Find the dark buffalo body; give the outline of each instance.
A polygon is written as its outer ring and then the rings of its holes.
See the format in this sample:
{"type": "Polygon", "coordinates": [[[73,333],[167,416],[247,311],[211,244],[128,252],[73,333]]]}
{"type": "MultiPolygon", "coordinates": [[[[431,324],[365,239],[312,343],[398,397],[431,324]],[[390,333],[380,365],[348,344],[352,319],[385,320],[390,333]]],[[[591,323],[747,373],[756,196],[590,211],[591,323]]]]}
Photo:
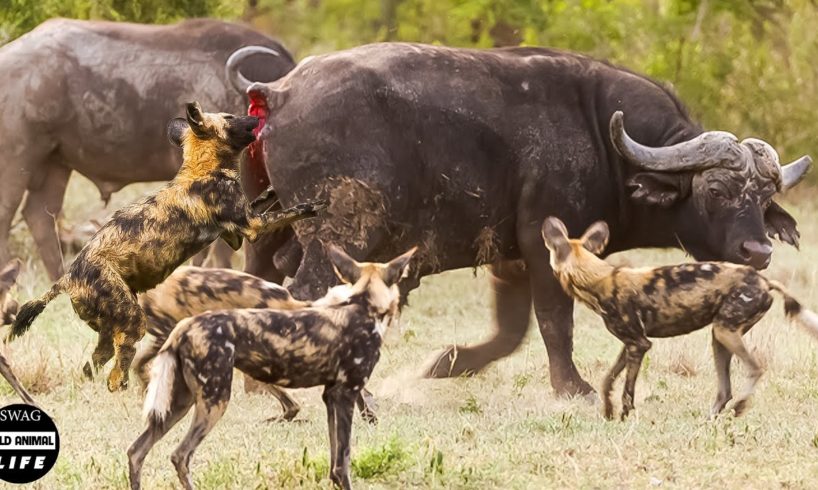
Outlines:
{"type": "MultiPolygon", "coordinates": [[[[412,245],[420,245],[418,265],[407,285],[416,286],[421,276],[452,269],[493,263],[496,290],[497,322],[495,335],[482,345],[459,348],[455,361],[449,350],[429,372],[439,377],[473,371],[517,348],[526,330],[532,302],[550,357],[552,382],[559,392],[590,392],[572,363],[572,304],[552,275],[539,230],[545,216],[560,216],[575,235],[597,219],[611,223],[610,252],[639,247],[683,247],[700,259],[720,259],[766,267],[771,252],[768,231],[797,244],[796,222],[770,199],[795,179],[782,179],[776,153],[757,140],[739,143],[725,133],[705,133],[688,116],[680,101],[662,85],[626,70],[584,56],[539,48],[472,50],[408,44],[375,44],[305,60],[276,83],[250,85],[249,94],[266,98],[270,112],[263,134],[267,165],[275,189],[284,205],[320,195],[332,201],[325,220],[295,225],[303,256],[291,290],[296,297],[315,297],[323,293],[334,277],[320,240],[343,244],[359,260],[383,260],[412,245]],[[703,135],[719,143],[671,149],[688,152],[679,160],[696,166],[655,168],[669,156],[651,153],[650,147],[667,147],[703,135]],[[627,135],[621,130],[618,146],[612,144],[614,111],[623,111],[627,135]]],[[[275,260],[295,247],[279,248],[275,260]]]]}

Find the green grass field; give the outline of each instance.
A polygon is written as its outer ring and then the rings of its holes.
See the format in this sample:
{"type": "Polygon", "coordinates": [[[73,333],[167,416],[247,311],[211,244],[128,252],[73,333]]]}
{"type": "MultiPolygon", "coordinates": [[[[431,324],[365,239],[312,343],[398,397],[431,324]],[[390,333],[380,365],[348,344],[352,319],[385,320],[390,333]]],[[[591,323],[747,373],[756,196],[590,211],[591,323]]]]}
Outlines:
{"type": "MultiPolygon", "coordinates": [[[[520,350],[470,379],[422,380],[417,375],[433,353],[449,343],[475,343],[487,333],[491,314],[490,288],[485,271],[461,270],[427,278],[410,298],[411,306],[404,311],[400,329],[391,331],[369,387],[378,399],[380,424],[371,427],[356,417],[353,433],[353,485],[360,488],[640,488],[658,486],[665,488],[811,488],[818,478],[818,345],[783,319],[781,300],[748,336],[748,343],[767,369],[750,412],[739,420],[728,415],[712,421],[706,417],[716,389],[707,329],[683,338],[656,340],[645,361],[637,389],[637,413],[624,423],[604,421],[598,403],[555,397],[549,385],[545,349],[534,325],[520,350]]],[[[61,433],[61,455],[55,468],[36,488],[124,488],[127,484],[126,449],[142,429],[140,396],[137,389],[110,395],[101,376],[91,383],[83,378],[81,368],[93,350],[96,335],[75,316],[65,296],[51,304],[26,336],[5,348],[24,383],[55,420],[61,433]]],[[[267,424],[263,419],[279,413],[277,401],[264,395],[245,395],[238,375],[229,410],[193,458],[192,470],[199,488],[328,488],[326,419],[319,389],[294,391],[304,408],[295,423],[267,424]]],[[[778,243],[769,276],[786,283],[805,304],[818,309],[818,205],[807,189],[785,203],[801,222],[802,252],[778,243]]],[[[621,347],[595,315],[580,307],[576,313],[575,358],[584,377],[597,387],[621,347]]],[[[179,488],[169,457],[188,425],[183,421],[160,443],[146,461],[143,479],[146,488],[179,488]]],[[[77,221],[97,207],[95,190],[86,182],[73,179],[66,211],[69,221],[77,221]]],[[[41,293],[47,285],[41,266],[30,259],[17,293],[22,301],[41,293]]],[[[612,259],[633,264],[674,263],[685,259],[680,252],[635,251],[612,259]]],[[[120,192],[112,206],[129,201],[151,186],[141,186],[120,192]]],[[[17,401],[6,384],[0,382],[0,401],[5,404],[17,401]]],[[[32,243],[22,227],[15,236],[18,252],[32,243]]],[[[733,385],[741,382],[742,371],[734,360],[733,385]]]]}

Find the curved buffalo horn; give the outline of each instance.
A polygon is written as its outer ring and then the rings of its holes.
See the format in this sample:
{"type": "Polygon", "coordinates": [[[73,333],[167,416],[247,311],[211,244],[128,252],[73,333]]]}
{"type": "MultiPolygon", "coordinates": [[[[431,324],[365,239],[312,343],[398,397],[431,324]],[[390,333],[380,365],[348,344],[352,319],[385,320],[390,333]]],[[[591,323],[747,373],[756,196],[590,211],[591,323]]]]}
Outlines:
{"type": "Polygon", "coordinates": [[[636,165],[648,170],[677,172],[693,170],[701,170],[715,166],[726,160],[741,162],[736,156],[743,150],[738,144],[738,140],[732,133],[720,131],[711,131],[705,132],[691,140],[666,147],[648,147],[633,140],[624,129],[623,114],[620,110],[613,114],[610,123],[610,135],[612,143],[620,155],[636,165]]]}
{"type": "Polygon", "coordinates": [[[234,51],[228,59],[225,65],[225,73],[227,78],[233,86],[239,93],[244,94],[252,82],[241,74],[238,67],[241,62],[248,57],[257,54],[266,54],[274,56],[282,56],[279,52],[270,48],[262,46],[247,46],[234,51]]]}
{"type": "Polygon", "coordinates": [[[799,183],[808,172],[812,163],[812,160],[810,156],[806,155],[786,165],[781,167],[782,185],[782,190],[786,191],[799,183]]]}

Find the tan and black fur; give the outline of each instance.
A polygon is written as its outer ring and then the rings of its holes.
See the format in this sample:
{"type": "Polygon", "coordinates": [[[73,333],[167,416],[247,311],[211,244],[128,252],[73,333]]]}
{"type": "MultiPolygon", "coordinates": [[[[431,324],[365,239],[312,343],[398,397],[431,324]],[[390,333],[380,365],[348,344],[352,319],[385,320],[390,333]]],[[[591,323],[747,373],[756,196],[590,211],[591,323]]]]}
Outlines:
{"type": "Polygon", "coordinates": [[[339,304],[288,311],[265,309],[250,309],[210,312],[182,321],[173,331],[154,363],[145,406],[148,427],[128,449],[131,489],[139,489],[142,464],[151,448],[195,405],[195,412],[191,428],[171,458],[183,487],[192,488],[189,464],[192,453],[225,412],[230,396],[233,367],[263,382],[292,387],[324,386],[323,399],[327,408],[331,451],[330,478],[335,484],[347,489],[351,486],[349,474],[351,422],[355,403],[378,361],[384,330],[397,310],[399,299],[398,283],[406,274],[414,249],[385,264],[356,262],[338,248],[330,247],[329,257],[342,281],[352,285],[349,297],[339,304]]]}
{"type": "MultiPolygon", "coordinates": [[[[67,293],[78,316],[100,335],[92,358],[94,367],[99,368],[115,356],[115,364],[108,378],[108,388],[113,391],[127,387],[128,369],[135,353],[134,345],[145,333],[145,316],[136,299],[136,293],[149,290],[164,280],[175,268],[220,237],[237,250],[245,237],[252,242],[260,236],[315,214],[324,203],[304,204],[282,211],[258,214],[251,210],[240,186],[237,166],[240,152],[255,139],[253,131],[259,121],[254,117],[215,113],[203,113],[197,103],[187,104],[187,119],[174,119],[168,126],[168,137],[183,148],[183,164],[175,178],[155,194],[117,211],[80,252],[68,270],[43,297],[23,305],[13,325],[10,338],[23,334],[49,302],[62,292],[67,293]]],[[[92,374],[91,366],[86,364],[86,374],[92,374]]]]}
{"type": "Polygon", "coordinates": [[[563,223],[558,218],[550,217],[544,221],[542,232],[554,273],[567,293],[579,300],[603,317],[607,329],[626,345],[604,380],[601,394],[606,418],[613,418],[611,395],[613,382],[625,368],[626,378],[622,401],[622,419],[634,408],[634,389],[642,359],[651,346],[650,337],[670,337],[686,334],[712,324],[712,341],[718,385],[717,395],[710,414],[717,415],[733,397],[730,378],[730,362],[733,355],[738,356],[747,369],[747,382],[732,406],[738,416],[747,409],[756,384],[764,370],[745,347],[741,337],[763,317],[772,305],[771,291],[776,291],[784,297],[786,315],[818,339],[818,316],[802,307],[780,283],[768,279],[751,267],[722,262],[701,262],[654,268],[615,267],[596,256],[604,250],[609,236],[608,226],[603,222],[594,223],[580,239],[570,239],[563,223]]]}
{"type": "MultiPolygon", "coordinates": [[[[14,259],[7,264],[0,270],[0,326],[7,325],[13,323],[18,309],[18,304],[9,292],[14,286],[21,270],[22,264],[18,259],[14,259]]],[[[10,364],[4,355],[0,352],[0,373],[9,383],[17,394],[22,398],[25,403],[32,405],[37,405],[30,395],[20,382],[12,370],[10,364]]]]}
{"type": "MultiPolygon", "coordinates": [[[[133,368],[143,386],[148,387],[150,363],[156,356],[176,325],[182,320],[209,311],[249,308],[263,308],[285,310],[293,310],[315,306],[326,306],[345,301],[349,293],[343,290],[350,289],[350,285],[343,285],[335,288],[324,297],[314,302],[302,301],[293,298],[286,288],[249,274],[231,269],[218,269],[184,266],[179,268],[157,287],[139,296],[139,303],[145,313],[147,321],[147,332],[151,337],[135,357],[133,368]]],[[[300,412],[300,405],[282,389],[274,385],[257,383],[251,376],[245,375],[245,388],[250,384],[257,384],[277,398],[283,409],[281,417],[273,417],[269,421],[291,421],[300,412]]],[[[358,404],[364,419],[373,423],[377,422],[371,395],[367,390],[363,389],[358,404]]]]}

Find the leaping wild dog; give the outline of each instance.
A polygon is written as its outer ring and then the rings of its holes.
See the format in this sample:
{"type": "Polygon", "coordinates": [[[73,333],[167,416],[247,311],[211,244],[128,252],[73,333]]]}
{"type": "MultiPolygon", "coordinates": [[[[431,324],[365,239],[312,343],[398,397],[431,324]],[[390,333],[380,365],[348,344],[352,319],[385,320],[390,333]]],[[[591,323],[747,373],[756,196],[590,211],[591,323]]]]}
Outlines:
{"type": "MultiPolygon", "coordinates": [[[[17,302],[11,296],[9,292],[15,284],[21,270],[22,264],[18,258],[7,263],[0,271],[0,326],[11,324],[14,320],[17,312],[18,306],[17,302]]],[[[12,370],[8,361],[4,355],[0,352],[0,372],[18,395],[22,398],[24,402],[30,405],[37,405],[30,395],[20,382],[12,370]]]]}
{"type": "MultiPolygon", "coordinates": [[[[346,301],[352,289],[346,284],[334,287],[324,297],[312,302],[296,300],[284,287],[249,274],[231,269],[221,269],[184,266],[179,268],[157,287],[139,296],[139,303],[145,313],[147,321],[147,332],[152,338],[142,342],[143,346],[134,359],[133,369],[143,386],[148,387],[150,363],[156,356],[176,325],[182,320],[209,311],[248,308],[261,308],[285,310],[294,310],[315,306],[329,306],[346,301]]],[[[300,405],[283,390],[275,385],[264,385],[264,389],[277,398],[283,409],[281,417],[272,417],[269,421],[290,421],[300,412],[300,405]]],[[[364,387],[357,402],[363,418],[371,423],[376,423],[377,419],[371,394],[364,387]]],[[[254,379],[245,375],[245,383],[254,379]]]]}
{"type": "Polygon", "coordinates": [[[384,330],[397,310],[400,296],[397,284],[407,274],[409,262],[416,249],[411,250],[387,263],[358,263],[337,247],[331,246],[328,255],[339,278],[352,287],[347,300],[339,304],[288,311],[265,309],[250,309],[209,312],[183,321],[174,329],[154,363],[144,408],[148,426],[128,450],[131,489],[138,489],[144,459],[153,446],[195,405],[195,411],[191,428],[171,457],[183,487],[192,488],[189,464],[193,452],[225,412],[230,397],[233,367],[262,381],[282,386],[299,387],[324,386],[323,399],[327,409],[331,452],[330,478],[333,483],[347,489],[351,487],[349,474],[351,425],[355,402],[378,361],[384,330]]]}
{"type": "Polygon", "coordinates": [[[700,262],[653,268],[614,267],[598,257],[607,244],[610,233],[605,222],[597,222],[590,226],[580,239],[569,239],[565,225],[558,218],[548,217],[543,224],[542,233],[554,273],[567,293],[585,304],[602,317],[608,330],[625,344],[614,365],[604,380],[601,393],[606,419],[614,417],[611,396],[612,386],[619,374],[626,368],[626,378],[622,399],[622,420],[634,407],[634,389],[643,357],[652,345],[648,337],[670,337],[686,334],[712,324],[712,342],[718,385],[717,395],[711,410],[712,417],[722,411],[731,399],[730,363],[733,355],[738,356],[748,370],[746,384],[732,406],[738,416],[747,410],[756,384],[764,370],[745,347],[741,337],[763,317],[772,305],[771,291],[777,291],[784,299],[785,314],[818,339],[818,315],[802,307],[780,283],[766,278],[752,267],[722,262],[700,262]]]}
{"type": "MultiPolygon", "coordinates": [[[[256,138],[252,132],[258,123],[257,118],[219,113],[203,113],[198,103],[188,103],[185,118],[171,120],[167,128],[169,140],[183,148],[183,164],[174,179],[156,193],[116,212],[82,249],[68,270],[45,295],[22,306],[9,335],[11,339],[24,333],[49,302],[62,292],[68,293],[76,314],[100,335],[91,359],[97,369],[115,356],[115,364],[108,378],[108,387],[111,391],[127,388],[128,370],[135,353],[134,345],[145,333],[145,316],[136,299],[136,293],[148,290],[160,283],[177,267],[221,236],[235,249],[239,248],[244,237],[253,242],[261,235],[284,227],[298,220],[313,216],[327,204],[320,202],[302,204],[286,210],[259,214],[251,210],[239,184],[238,159],[243,149],[256,138]]],[[[92,374],[91,365],[85,364],[86,374],[92,374]]]]}

